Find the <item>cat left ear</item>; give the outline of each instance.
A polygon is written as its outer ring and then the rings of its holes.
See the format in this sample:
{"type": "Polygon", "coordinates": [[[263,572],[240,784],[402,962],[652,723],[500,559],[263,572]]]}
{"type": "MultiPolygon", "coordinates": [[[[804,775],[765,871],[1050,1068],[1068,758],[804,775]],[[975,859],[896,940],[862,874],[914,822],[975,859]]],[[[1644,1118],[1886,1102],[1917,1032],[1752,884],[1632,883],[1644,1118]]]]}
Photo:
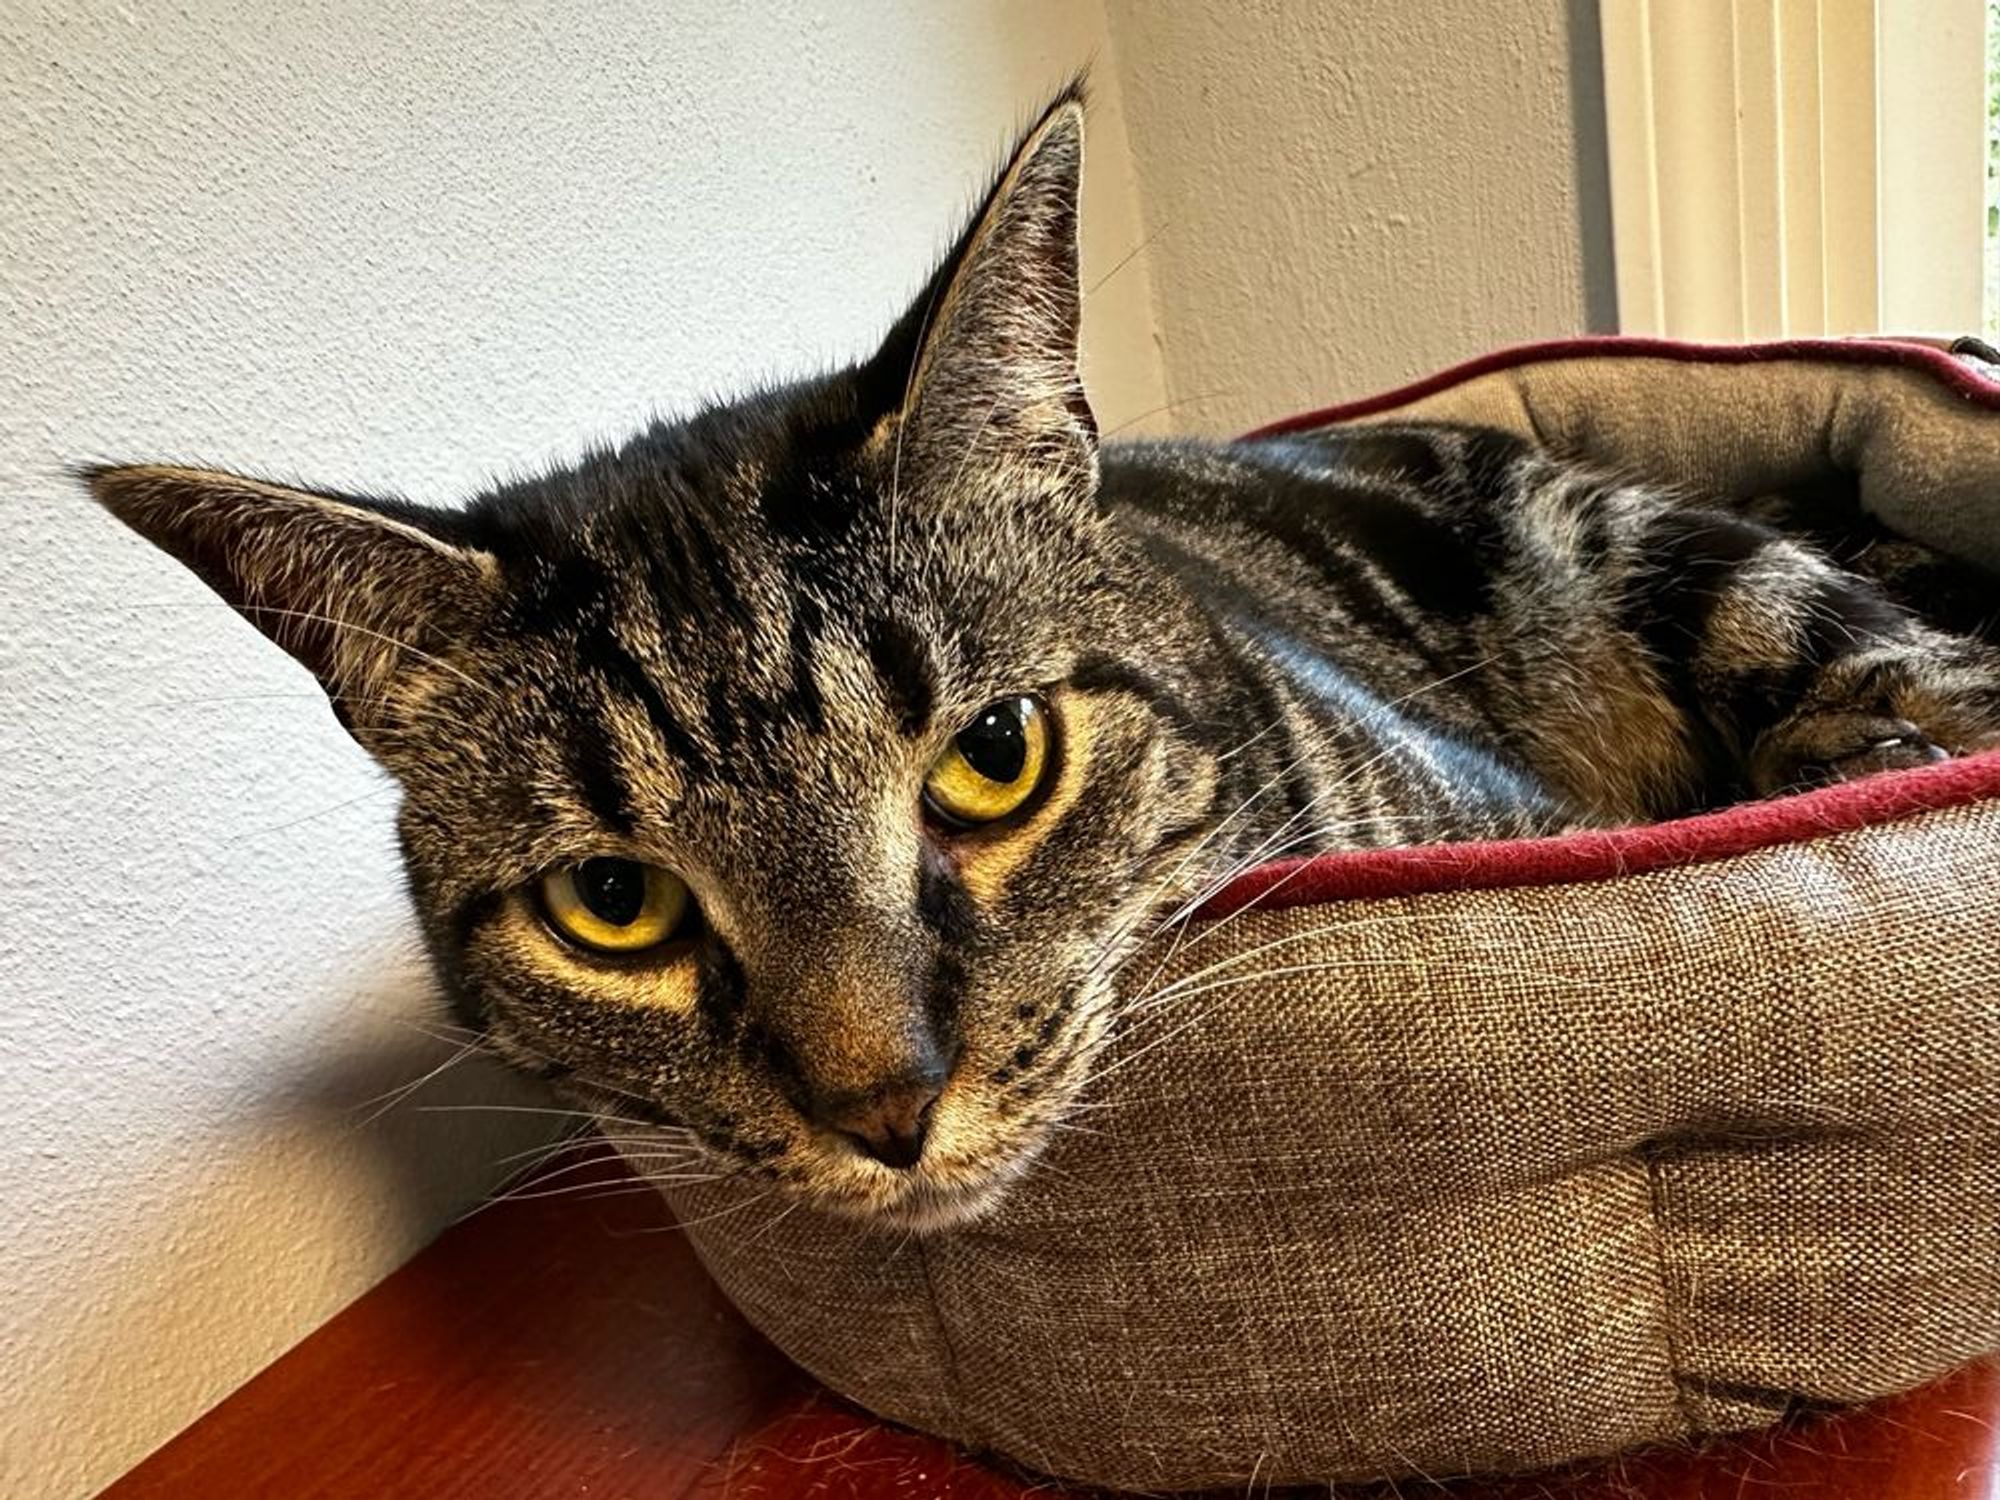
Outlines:
{"type": "Polygon", "coordinates": [[[497,564],[490,554],[452,541],[444,532],[450,514],[395,503],[319,494],[212,471],[160,466],[98,467],[82,473],[95,498],[118,519],[186,565],[244,617],[318,676],[343,721],[366,746],[387,690],[398,675],[423,668],[481,616],[496,597],[497,564]]]}
{"type": "Polygon", "coordinates": [[[1085,397],[1080,368],[1079,200],[1084,105],[1079,84],[1056,99],[1026,135],[944,265],[871,363],[871,371],[900,401],[878,431],[879,441],[898,443],[903,473],[955,475],[1002,465],[1044,486],[1093,484],[1098,429],[1085,397]]]}

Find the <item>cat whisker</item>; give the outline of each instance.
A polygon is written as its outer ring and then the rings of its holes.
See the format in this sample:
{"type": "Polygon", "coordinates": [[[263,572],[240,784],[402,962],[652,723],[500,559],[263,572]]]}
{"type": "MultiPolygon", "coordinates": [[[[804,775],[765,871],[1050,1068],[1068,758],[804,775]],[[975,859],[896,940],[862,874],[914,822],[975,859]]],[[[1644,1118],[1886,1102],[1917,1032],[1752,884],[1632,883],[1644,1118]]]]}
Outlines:
{"type": "Polygon", "coordinates": [[[517,1174],[506,1186],[468,1209],[452,1222],[460,1224],[497,1205],[560,1198],[583,1201],[657,1191],[663,1186],[718,1180],[729,1173],[669,1171],[655,1174],[635,1174],[621,1157],[592,1156],[545,1173],[539,1172],[539,1164],[517,1174]],[[605,1168],[608,1175],[564,1182],[560,1180],[594,1165],[605,1168]]]}
{"type": "Polygon", "coordinates": [[[620,1158],[591,1152],[556,1167],[523,1174],[499,1196],[510,1198],[551,1195],[562,1190],[560,1186],[565,1180],[596,1169],[609,1171],[610,1176],[606,1181],[621,1180],[630,1174],[622,1167],[620,1158]]]}
{"type": "Polygon", "coordinates": [[[150,709],[278,701],[305,701],[324,702],[327,696],[322,689],[259,692],[255,693],[199,695],[149,700],[137,706],[150,709]]]}
{"type": "Polygon", "coordinates": [[[749,1209],[764,1201],[777,1192],[779,1188],[775,1186],[745,1200],[693,1220],[681,1220],[661,1231],[641,1231],[642,1233],[680,1231],[714,1222],[749,1209]]]}
{"type": "Polygon", "coordinates": [[[896,553],[901,471],[905,433],[911,413],[911,399],[916,387],[916,377],[931,326],[941,288],[935,286],[928,297],[913,346],[904,386],[903,397],[896,419],[897,423],[891,469],[889,501],[888,552],[892,558],[896,553]]]}
{"type": "Polygon", "coordinates": [[[620,1172],[608,1176],[567,1183],[543,1189],[513,1190],[493,1198],[489,1203],[516,1203],[565,1198],[578,1202],[590,1202],[613,1198],[655,1194],[667,1187],[699,1185],[718,1180],[720,1174],[711,1172],[665,1173],[642,1176],[620,1172]]]}
{"type": "MultiPolygon", "coordinates": [[[[1158,924],[1155,931],[1161,931],[1190,914],[1213,894],[1261,858],[1261,846],[1236,857],[1223,874],[1203,882],[1195,895],[1184,900],[1158,924]]],[[[1323,750],[1320,734],[1313,734],[1293,758],[1277,769],[1268,779],[1240,801],[1237,807],[1217,825],[1225,828],[1250,807],[1323,750]]],[[[1352,768],[1349,773],[1326,788],[1264,840],[1264,845],[1280,835],[1326,797],[1346,788],[1380,758],[1379,754],[1375,759],[1352,768]]]]}
{"type": "Polygon", "coordinates": [[[1331,935],[1357,933],[1375,927],[1398,925],[1414,919],[1392,917],[1329,923],[1298,933],[1287,934],[1235,953],[1195,971],[1163,987],[1143,993],[1129,1002],[1124,1013],[1129,1016],[1155,1006],[1164,998],[1179,991],[1183,985],[1197,981],[1278,948],[1331,935]]]}
{"type": "Polygon", "coordinates": [[[542,1106],[527,1106],[486,1102],[466,1103],[425,1105],[413,1106],[414,1111],[427,1113],[478,1112],[500,1113],[568,1118],[594,1124],[598,1117],[594,1112],[542,1106]]]}
{"type": "MultiPolygon", "coordinates": [[[[1237,857],[1220,876],[1205,880],[1192,898],[1183,901],[1165,918],[1155,925],[1149,937],[1154,936],[1177,923],[1182,923],[1212,895],[1222,889],[1237,876],[1258,863],[1271,840],[1267,838],[1247,854],[1237,857]]],[[[1238,816],[1256,800],[1285,779],[1310,752],[1301,751],[1299,756],[1273,774],[1271,778],[1242,801],[1230,816],[1238,816]]],[[[1176,931],[1167,951],[1159,960],[1146,982],[1148,988],[1175,958],[1187,936],[1187,928],[1183,925],[1176,931]]],[[[1316,803],[1336,789],[1329,788],[1281,824],[1274,837],[1279,836],[1316,803]]]]}
{"type": "MultiPolygon", "coordinates": [[[[1283,782],[1284,778],[1297,768],[1310,752],[1302,750],[1299,755],[1275,772],[1264,782],[1239,801],[1236,807],[1216,822],[1202,840],[1181,859],[1155,887],[1156,892],[1163,891],[1178,881],[1180,876],[1208,845],[1218,838],[1266,794],[1283,782]]],[[[1157,922],[1153,930],[1155,934],[1165,929],[1176,918],[1171,915],[1157,922]]],[[[1193,910],[1183,902],[1184,909],[1193,910]]]]}
{"type": "Polygon", "coordinates": [[[1107,1132],[1080,1125],[1066,1119],[1057,1119],[1044,1122],[1044,1128],[1054,1131],[1059,1131],[1100,1138],[1108,1138],[1107,1132]]]}
{"type": "Polygon", "coordinates": [[[1111,267],[1085,289],[1083,296],[1092,296],[1124,270],[1166,233],[1170,226],[1169,221],[1163,221],[1142,238],[1111,267]]]}
{"type": "MultiPolygon", "coordinates": [[[[657,1101],[647,1094],[591,1076],[574,1075],[563,1079],[567,1087],[584,1089],[607,1096],[615,1104],[619,1101],[629,1101],[648,1110],[657,1109],[657,1101]]],[[[651,1119],[628,1119],[628,1123],[663,1129],[683,1129],[688,1127],[666,1125],[651,1119]]],[[[559,1061],[547,1053],[534,1051],[535,1055],[548,1062],[559,1061]]]]}
{"type": "MultiPolygon", "coordinates": [[[[1257,848],[1237,860],[1218,877],[1211,880],[1191,899],[1184,901],[1155,928],[1156,933],[1178,921],[1182,921],[1241,874],[1275,856],[1270,846],[1274,839],[1286,832],[1303,815],[1333,794],[1346,789],[1393,751],[1396,743],[1392,740],[1382,750],[1348,771],[1308,802],[1257,848]]],[[[1396,698],[1377,705],[1362,722],[1367,723],[1383,714],[1467,675],[1491,665],[1495,658],[1489,657],[1432,680],[1396,698]]],[[[1319,748],[1316,743],[1302,750],[1299,756],[1243,801],[1235,811],[1239,813],[1275,782],[1290,774],[1296,766],[1319,748]]],[[[1148,987],[1180,949],[1185,932],[1184,927],[1147,983],[1148,987]]],[[[1216,930],[1227,927],[1238,917],[1258,903],[1254,901],[1193,940],[1198,942],[1212,936],[1216,930]]],[[[1260,894],[1258,901],[1267,899],[1299,872],[1295,871],[1274,887],[1260,894]]],[[[1330,828],[1352,828],[1357,820],[1342,820],[1330,828]]]]}
{"type": "Polygon", "coordinates": [[[370,1111],[358,1123],[358,1127],[366,1127],[403,1102],[424,1086],[465,1060],[479,1050],[477,1042],[466,1042],[458,1045],[458,1050],[424,1073],[356,1105],[354,1109],[370,1111]]]}
{"type": "Polygon", "coordinates": [[[545,1142],[502,1155],[493,1161],[493,1167],[505,1167],[517,1162],[531,1161],[534,1165],[522,1171],[532,1171],[534,1167],[553,1160],[565,1153],[587,1149],[595,1143],[596,1137],[587,1127],[578,1126],[550,1142],[545,1142]]]}
{"type": "Polygon", "coordinates": [[[1108,440],[1149,419],[1184,407],[1204,404],[1221,399],[1231,398],[1242,393],[1235,389],[1224,389],[1205,392],[1169,401],[1135,414],[1100,434],[1100,441],[1108,440]]]}
{"type": "Polygon", "coordinates": [[[749,1237],[753,1244],[760,1242],[788,1217],[804,1205],[806,1200],[802,1197],[794,1197],[793,1201],[779,1211],[749,1237]]]}
{"type": "MultiPolygon", "coordinates": [[[[328,702],[328,694],[321,689],[231,694],[209,694],[153,699],[140,706],[153,709],[265,703],[283,701],[328,702]]],[[[462,727],[461,722],[453,717],[439,714],[430,704],[400,705],[392,699],[376,695],[349,693],[342,695],[346,702],[384,709],[396,709],[407,723],[425,721],[446,728],[462,727]]]]}
{"type": "MultiPolygon", "coordinates": [[[[1302,863],[1235,911],[1196,932],[1184,925],[1177,933],[1167,953],[1149,976],[1144,987],[1148,989],[1175,959],[1227,930],[1240,918],[1257,909],[1310,867],[1309,862],[1302,863]]],[[[1192,909],[1196,909],[1250,869],[1280,857],[1295,849],[1325,842],[1326,828],[1316,825],[1274,847],[1261,847],[1253,856],[1241,861],[1212,883],[1192,909]]],[[[1357,820],[1344,820],[1338,827],[1344,830],[1356,826],[1357,820]]]]}
{"type": "Polygon", "coordinates": [[[994,399],[967,441],[965,448],[953,477],[952,487],[955,491],[960,483],[982,436],[991,424],[1005,392],[995,394],[994,399]]]}
{"type": "Polygon", "coordinates": [[[317,611],[284,608],[240,602],[234,606],[242,613],[317,623],[354,633],[405,652],[446,672],[482,694],[494,694],[496,689],[443,658],[389,634],[317,611]]]}
{"type": "Polygon", "coordinates": [[[439,1041],[470,1039],[485,1043],[485,1034],[476,1029],[439,1017],[415,1017],[391,1013],[382,1013],[382,1018],[417,1031],[421,1034],[439,1041]]]}
{"type": "MultiPolygon", "coordinates": [[[[657,1109],[657,1101],[648,1094],[610,1082],[597,1076],[566,1072],[557,1086],[604,1095],[612,1101],[625,1100],[649,1110],[657,1109]]],[[[504,1035],[494,1031],[484,1033],[489,1050],[504,1058],[510,1050],[545,1063],[567,1069],[569,1065],[566,1060],[523,1039],[519,1027],[512,1027],[504,1035]]],[[[631,1119],[628,1123],[660,1129],[678,1129],[687,1127],[665,1125],[651,1119],[631,1119]]]]}
{"type": "Polygon", "coordinates": [[[1020,1172],[1023,1177],[1036,1172],[1047,1173],[1065,1181],[1078,1181],[1077,1175],[1069,1170],[1059,1167],[1048,1161],[1045,1155],[1038,1155],[1020,1172]]]}
{"type": "MultiPolygon", "coordinates": [[[[497,1159],[496,1166],[539,1155],[550,1157],[565,1150],[593,1149],[599,1146],[643,1148],[648,1156],[675,1151],[695,1153],[707,1150],[694,1140],[662,1140],[656,1135],[618,1134],[608,1133],[592,1125],[580,1124],[554,1142],[523,1149],[497,1159]]],[[[669,1127],[647,1127],[665,1134],[669,1127]]]]}
{"type": "Polygon", "coordinates": [[[399,788],[391,783],[278,824],[233,836],[224,841],[224,846],[229,847],[270,837],[350,808],[397,793],[399,788]]]}
{"type": "MultiPolygon", "coordinates": [[[[1329,960],[1305,965],[1281,966],[1176,990],[1172,998],[1183,1003],[1204,994],[1220,990],[1231,990],[1295,973],[1335,971],[1379,972],[1384,965],[1366,960],[1348,962],[1329,960]]],[[[1197,1010],[1194,1015],[1130,1052],[1114,1057],[1090,1075],[1079,1087],[1093,1087],[1204,1021],[1226,1002],[1227,995],[1197,1010]]],[[[1150,998],[1148,1004],[1166,999],[1164,995],[1150,998]]]]}
{"type": "Polygon", "coordinates": [[[1111,1101],[1092,1101],[1078,1100],[1064,1105],[1058,1118],[1066,1120],[1076,1115],[1101,1112],[1116,1107],[1111,1101]]]}
{"type": "Polygon", "coordinates": [[[589,1138],[594,1142],[628,1151],[632,1157],[650,1159],[678,1156],[691,1157],[711,1154],[712,1149],[689,1132],[653,1134],[648,1126],[636,1131],[614,1131],[600,1126],[589,1138]]]}
{"type": "Polygon", "coordinates": [[[667,1179],[635,1181],[595,1192],[579,1192],[571,1200],[580,1204],[616,1199],[648,1196],[658,1198],[666,1188],[679,1187],[683,1188],[702,1186],[720,1179],[711,1175],[667,1179]]]}
{"type": "MultiPolygon", "coordinates": [[[[1307,964],[1283,965],[1200,985],[1192,982],[1229,966],[1235,959],[1227,960],[1179,980],[1146,997],[1127,1014],[1159,1009],[1166,1001],[1182,1001],[1189,995],[1223,983],[1234,985],[1294,974],[1342,970],[1380,972],[1421,972],[1427,967],[1420,957],[1403,960],[1365,957],[1316,960],[1307,964]]],[[[1553,973],[1547,970],[1491,964],[1460,964],[1453,965],[1454,975],[1502,979],[1531,986],[1554,982],[1566,988],[1600,989],[1600,984],[1583,976],[1553,973]]],[[[1332,927],[1309,933],[1300,933],[1276,942],[1264,944],[1237,957],[1248,957],[1255,953],[1334,932],[1358,930],[1332,927]]]]}
{"type": "Polygon", "coordinates": [[[477,692],[491,696],[498,692],[493,686],[474,677],[455,664],[404,640],[322,612],[252,604],[247,602],[227,603],[216,600],[155,600],[106,605],[95,611],[85,609],[73,611],[78,614],[181,609],[214,610],[227,609],[246,616],[254,615],[280,619],[297,619],[355,633],[414,656],[458,678],[477,692]]]}
{"type": "Polygon", "coordinates": [[[1228,749],[1217,754],[1215,758],[1218,764],[1223,764],[1243,753],[1270,734],[1281,728],[1285,722],[1282,716],[1273,719],[1264,726],[1228,749]]]}

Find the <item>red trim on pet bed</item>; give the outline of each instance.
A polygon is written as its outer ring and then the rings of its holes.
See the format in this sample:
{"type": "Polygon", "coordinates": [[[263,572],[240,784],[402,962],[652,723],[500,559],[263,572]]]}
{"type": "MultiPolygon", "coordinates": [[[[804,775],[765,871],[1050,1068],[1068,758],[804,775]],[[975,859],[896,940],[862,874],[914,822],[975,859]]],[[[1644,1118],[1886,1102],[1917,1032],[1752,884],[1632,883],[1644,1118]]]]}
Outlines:
{"type": "Polygon", "coordinates": [[[1396,897],[1440,891],[1547,885],[1594,881],[1717,860],[1762,848],[1797,843],[2000,796],[2000,751],[1911,770],[1879,775],[1813,792],[1736,806],[1716,812],[1652,825],[1573,833],[1549,838],[1402,847],[1278,862],[1255,868],[1234,881],[1201,909],[1203,918],[1221,917],[1248,906],[1271,909],[1342,900],[1396,897]]]}
{"type": "Polygon", "coordinates": [[[1985,378],[1964,361],[1928,344],[1886,339],[1799,340],[1753,344],[1706,344],[1647,338],[1599,336],[1525,344],[1487,354],[1390,391],[1290,417],[1254,430],[1247,437],[1273,436],[1366,417],[1394,409],[1478,377],[1534,364],[1583,358],[1662,359],[1691,363],[1750,364],[1784,361],[1829,362],[1908,368],[1924,372],[1972,402],[2000,410],[2000,385],[1985,378]]]}

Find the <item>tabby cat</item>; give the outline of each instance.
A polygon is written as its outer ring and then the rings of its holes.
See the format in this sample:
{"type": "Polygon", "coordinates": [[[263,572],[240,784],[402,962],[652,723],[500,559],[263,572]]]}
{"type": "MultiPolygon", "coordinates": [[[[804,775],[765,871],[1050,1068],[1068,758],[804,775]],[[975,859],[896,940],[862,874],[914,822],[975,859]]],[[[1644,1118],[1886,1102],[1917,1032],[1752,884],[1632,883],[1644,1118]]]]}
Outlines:
{"type": "Polygon", "coordinates": [[[344,726],[402,783],[401,838],[421,924],[452,1000],[493,1049],[619,1125],[686,1133],[715,1165],[889,1224],[948,1225],[991,1204],[1071,1109],[1118,1015],[1114,979],[1135,945],[1235,868],[1280,853],[1527,834],[1648,819],[1989,745],[2000,731],[2000,667],[1990,644],[1923,624],[1885,591],[1749,515],[1610,480],[1499,432],[1413,425],[1238,442],[1101,443],[1078,373],[1078,196],[1083,108],[1071,90],[1037,121],[935,276],[872,357],[850,368],[654,425],[620,447],[446,511],[161,465],[90,470],[98,500],[189,567],[320,678],[344,726]]]}

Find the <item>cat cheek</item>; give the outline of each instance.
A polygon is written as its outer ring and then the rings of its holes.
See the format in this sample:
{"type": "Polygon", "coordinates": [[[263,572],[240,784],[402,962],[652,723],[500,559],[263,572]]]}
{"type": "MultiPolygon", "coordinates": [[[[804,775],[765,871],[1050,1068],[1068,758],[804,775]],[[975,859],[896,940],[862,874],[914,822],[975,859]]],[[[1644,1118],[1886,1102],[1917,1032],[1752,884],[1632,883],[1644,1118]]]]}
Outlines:
{"type": "Polygon", "coordinates": [[[959,879],[978,904],[990,913],[1002,906],[1014,877],[1039,850],[1044,841],[1077,810],[1086,782],[1099,731],[1095,715],[1085,699],[1066,700],[1062,709],[1062,742],[1055,783],[1027,821],[996,838],[962,843],[955,858],[959,879]]]}
{"type": "Polygon", "coordinates": [[[699,982],[695,964],[683,959],[663,969],[606,969],[594,975],[589,987],[590,1000],[623,1009],[662,1012],[673,1017],[688,1017],[695,1012],[699,997],[699,982]]]}

